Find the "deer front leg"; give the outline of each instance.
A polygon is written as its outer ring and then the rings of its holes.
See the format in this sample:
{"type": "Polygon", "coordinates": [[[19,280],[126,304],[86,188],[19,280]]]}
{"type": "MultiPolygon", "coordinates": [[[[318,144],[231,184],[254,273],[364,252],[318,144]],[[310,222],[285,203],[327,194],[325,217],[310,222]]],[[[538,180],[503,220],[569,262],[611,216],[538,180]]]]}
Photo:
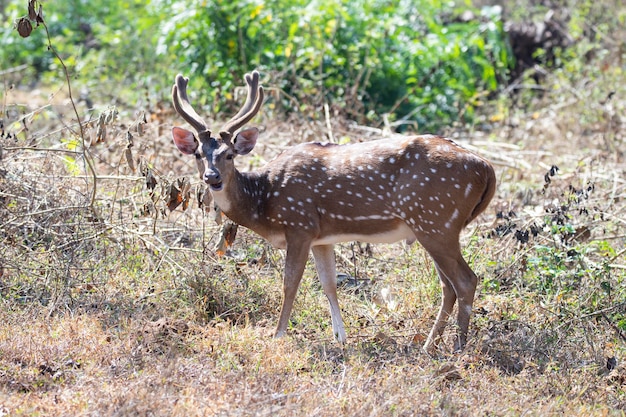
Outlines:
{"type": "Polygon", "coordinates": [[[346,335],[337,296],[337,286],[335,256],[333,245],[325,245],[321,246],[314,246],[312,250],[318,275],[324,292],[329,302],[334,337],[341,343],[346,343],[346,335]]]}
{"type": "Polygon", "coordinates": [[[309,241],[304,241],[301,239],[288,239],[287,244],[286,258],[283,282],[283,301],[280,316],[274,337],[281,337],[285,335],[287,330],[288,325],[295,298],[300,284],[307,260],[310,247],[309,241]]]}

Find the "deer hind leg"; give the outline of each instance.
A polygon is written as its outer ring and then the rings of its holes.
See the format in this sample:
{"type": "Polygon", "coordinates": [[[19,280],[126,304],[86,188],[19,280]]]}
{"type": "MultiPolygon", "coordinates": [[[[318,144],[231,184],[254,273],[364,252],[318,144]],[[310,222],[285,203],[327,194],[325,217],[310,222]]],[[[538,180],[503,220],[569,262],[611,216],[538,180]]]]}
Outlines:
{"type": "Polygon", "coordinates": [[[286,333],[295,298],[299,287],[308,257],[310,247],[309,243],[302,240],[292,239],[293,243],[288,243],[287,247],[285,267],[283,281],[283,301],[280,316],[274,337],[283,337],[286,333]]]}
{"type": "Polygon", "coordinates": [[[457,316],[458,330],[454,345],[455,352],[463,349],[466,343],[469,324],[477,283],[477,277],[465,261],[457,244],[456,248],[439,249],[443,247],[436,248],[425,246],[435,263],[442,287],[442,303],[436,320],[424,346],[424,350],[429,353],[433,352],[444,330],[447,320],[451,314],[455,301],[458,301],[458,309],[457,316]]]}
{"type": "Polygon", "coordinates": [[[457,280],[453,282],[458,301],[458,307],[457,320],[459,328],[454,345],[455,352],[463,349],[466,344],[469,325],[476,290],[478,282],[478,278],[459,253],[459,257],[457,258],[459,274],[457,276],[457,280]]]}
{"type": "Polygon", "coordinates": [[[316,267],[323,290],[329,302],[332,323],[333,333],[336,339],[341,343],[345,343],[346,339],[346,334],[337,297],[337,283],[335,257],[333,245],[325,245],[321,246],[314,246],[312,250],[314,257],[316,267]]]}
{"type": "Polygon", "coordinates": [[[457,298],[456,294],[451,284],[446,277],[441,271],[437,265],[436,268],[439,276],[442,290],[442,296],[441,305],[434,324],[424,345],[423,350],[430,355],[434,354],[447,323],[448,319],[451,314],[457,298]]]}

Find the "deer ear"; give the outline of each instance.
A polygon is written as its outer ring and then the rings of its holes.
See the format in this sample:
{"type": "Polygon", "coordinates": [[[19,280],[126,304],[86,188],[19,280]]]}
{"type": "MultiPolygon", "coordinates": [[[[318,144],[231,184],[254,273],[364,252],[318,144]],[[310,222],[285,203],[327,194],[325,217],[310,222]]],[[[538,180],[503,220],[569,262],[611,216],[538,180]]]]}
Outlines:
{"type": "Polygon", "coordinates": [[[174,142],[176,146],[182,153],[187,154],[194,154],[198,146],[198,142],[194,135],[191,131],[182,128],[176,127],[172,127],[172,135],[174,142]]]}
{"type": "Polygon", "coordinates": [[[252,151],[252,150],[256,144],[259,134],[259,130],[256,128],[250,128],[241,131],[237,134],[233,141],[234,151],[239,155],[243,155],[247,154],[252,151]]]}

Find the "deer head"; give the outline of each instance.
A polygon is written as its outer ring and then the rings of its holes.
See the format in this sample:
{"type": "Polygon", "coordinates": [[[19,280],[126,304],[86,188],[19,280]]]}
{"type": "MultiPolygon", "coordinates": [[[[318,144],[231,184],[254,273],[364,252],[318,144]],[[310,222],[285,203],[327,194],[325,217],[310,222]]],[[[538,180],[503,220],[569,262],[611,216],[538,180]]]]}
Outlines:
{"type": "Polygon", "coordinates": [[[246,74],[247,92],[246,100],[240,111],[224,125],[219,134],[219,138],[214,138],[203,119],[197,114],[189,102],[186,89],[188,83],[188,79],[179,74],[176,78],[172,91],[172,97],[175,110],[197,131],[198,138],[189,130],[178,127],[172,127],[172,134],[175,145],[184,154],[195,155],[196,161],[201,178],[209,185],[212,191],[220,191],[225,181],[231,180],[234,172],[234,156],[239,155],[244,155],[250,152],[256,144],[259,132],[256,128],[245,129],[232,138],[236,131],[242,127],[256,115],[262,105],[264,96],[263,87],[259,85],[259,74],[256,70],[250,74],[246,74]]]}

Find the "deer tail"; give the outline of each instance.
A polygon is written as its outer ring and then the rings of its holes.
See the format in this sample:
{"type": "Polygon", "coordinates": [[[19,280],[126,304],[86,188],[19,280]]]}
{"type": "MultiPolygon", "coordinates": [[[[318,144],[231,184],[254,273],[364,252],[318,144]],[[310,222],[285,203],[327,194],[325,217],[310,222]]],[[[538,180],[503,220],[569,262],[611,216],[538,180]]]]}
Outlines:
{"type": "Polygon", "coordinates": [[[481,198],[475,206],[471,214],[465,224],[466,226],[485,210],[491,201],[495,193],[497,181],[495,173],[491,165],[486,165],[486,177],[484,190],[481,198]]]}

